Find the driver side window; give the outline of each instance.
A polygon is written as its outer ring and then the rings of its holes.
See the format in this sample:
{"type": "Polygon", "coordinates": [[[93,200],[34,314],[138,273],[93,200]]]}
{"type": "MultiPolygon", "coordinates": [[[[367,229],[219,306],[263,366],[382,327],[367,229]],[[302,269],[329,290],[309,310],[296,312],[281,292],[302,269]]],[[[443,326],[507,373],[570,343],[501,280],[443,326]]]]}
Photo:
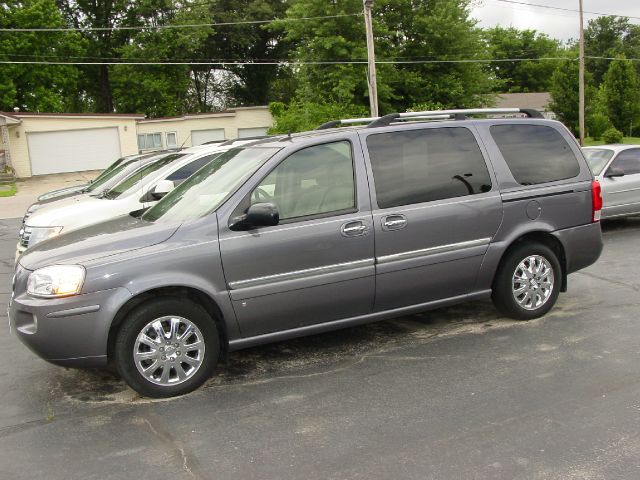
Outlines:
{"type": "Polygon", "coordinates": [[[617,158],[613,161],[610,167],[621,170],[625,175],[629,175],[636,174],[640,173],[640,149],[628,149],[630,150],[625,150],[619,154],[617,158]]]}
{"type": "Polygon", "coordinates": [[[278,165],[251,193],[251,204],[272,202],[277,206],[281,221],[310,216],[351,210],[355,209],[355,190],[351,144],[345,140],[306,148],[294,153],[278,165]]]}

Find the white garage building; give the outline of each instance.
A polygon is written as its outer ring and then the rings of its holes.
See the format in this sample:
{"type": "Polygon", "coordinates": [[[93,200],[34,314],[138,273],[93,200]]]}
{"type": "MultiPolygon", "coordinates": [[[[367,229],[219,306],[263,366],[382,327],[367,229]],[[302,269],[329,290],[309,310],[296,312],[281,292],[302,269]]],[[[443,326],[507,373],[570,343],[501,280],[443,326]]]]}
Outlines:
{"type": "Polygon", "coordinates": [[[17,177],[103,169],[121,156],[167,148],[196,145],[215,140],[221,140],[266,134],[273,121],[267,107],[246,107],[222,112],[188,115],[177,117],[150,119],[138,114],[77,114],[20,112],[0,113],[1,144],[0,151],[4,151],[5,161],[14,168],[17,177]]]}

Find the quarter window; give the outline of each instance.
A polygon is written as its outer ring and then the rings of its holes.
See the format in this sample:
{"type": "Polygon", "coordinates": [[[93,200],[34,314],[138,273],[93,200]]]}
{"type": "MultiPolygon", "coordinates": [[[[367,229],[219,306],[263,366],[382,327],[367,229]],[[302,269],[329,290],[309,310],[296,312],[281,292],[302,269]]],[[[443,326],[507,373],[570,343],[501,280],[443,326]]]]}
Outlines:
{"type": "Polygon", "coordinates": [[[625,175],[629,175],[636,174],[640,173],[640,149],[629,149],[621,152],[612,162],[611,167],[619,169],[623,171],[625,175]]]}
{"type": "Polygon", "coordinates": [[[347,211],[355,209],[355,191],[352,154],[350,142],[342,141],[305,148],[294,153],[279,164],[251,193],[251,203],[274,202],[278,208],[281,220],[286,220],[316,215],[347,211]]]}
{"type": "Polygon", "coordinates": [[[467,128],[460,127],[408,130],[371,135],[367,137],[367,145],[373,171],[378,207],[386,208],[432,201],[481,193],[491,190],[491,181],[485,161],[475,138],[467,128]]]}
{"type": "Polygon", "coordinates": [[[492,136],[499,148],[515,180],[522,185],[531,185],[573,178],[579,174],[580,168],[575,155],[567,142],[558,131],[551,127],[542,125],[512,124],[492,126],[490,130],[492,136]]]}

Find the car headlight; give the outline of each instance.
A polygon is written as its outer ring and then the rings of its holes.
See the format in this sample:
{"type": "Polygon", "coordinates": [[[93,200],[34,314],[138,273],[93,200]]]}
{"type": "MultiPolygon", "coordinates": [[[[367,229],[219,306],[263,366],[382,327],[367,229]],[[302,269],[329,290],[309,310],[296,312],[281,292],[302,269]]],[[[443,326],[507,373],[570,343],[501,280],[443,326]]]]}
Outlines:
{"type": "Polygon", "coordinates": [[[85,269],[79,265],[53,265],[36,270],[29,275],[27,283],[27,293],[32,296],[49,298],[56,297],[63,297],[78,294],[82,287],[85,277],[85,269]]]}
{"type": "Polygon", "coordinates": [[[59,235],[63,228],[64,227],[58,226],[53,227],[25,227],[25,232],[30,230],[30,234],[28,240],[28,246],[30,247],[45,240],[55,237],[59,235]]]}

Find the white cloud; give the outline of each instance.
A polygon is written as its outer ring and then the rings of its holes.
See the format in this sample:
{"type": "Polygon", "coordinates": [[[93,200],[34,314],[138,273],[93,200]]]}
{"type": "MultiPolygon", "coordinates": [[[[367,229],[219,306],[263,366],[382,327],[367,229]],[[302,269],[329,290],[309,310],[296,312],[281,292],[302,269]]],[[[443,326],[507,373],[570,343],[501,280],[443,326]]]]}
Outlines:
{"type": "MultiPolygon", "coordinates": [[[[472,10],[472,16],[479,20],[481,26],[489,27],[499,25],[505,27],[513,26],[520,29],[533,29],[564,41],[571,39],[577,39],[579,34],[579,18],[578,13],[561,11],[522,5],[509,4],[495,0],[482,0],[481,4],[472,10]]],[[[631,20],[632,23],[640,24],[640,2],[636,0],[584,0],[584,10],[602,13],[639,17],[631,20]]],[[[524,2],[578,10],[579,4],[578,0],[520,0],[524,2]]],[[[589,19],[596,17],[585,13],[585,28],[589,19]]]]}

